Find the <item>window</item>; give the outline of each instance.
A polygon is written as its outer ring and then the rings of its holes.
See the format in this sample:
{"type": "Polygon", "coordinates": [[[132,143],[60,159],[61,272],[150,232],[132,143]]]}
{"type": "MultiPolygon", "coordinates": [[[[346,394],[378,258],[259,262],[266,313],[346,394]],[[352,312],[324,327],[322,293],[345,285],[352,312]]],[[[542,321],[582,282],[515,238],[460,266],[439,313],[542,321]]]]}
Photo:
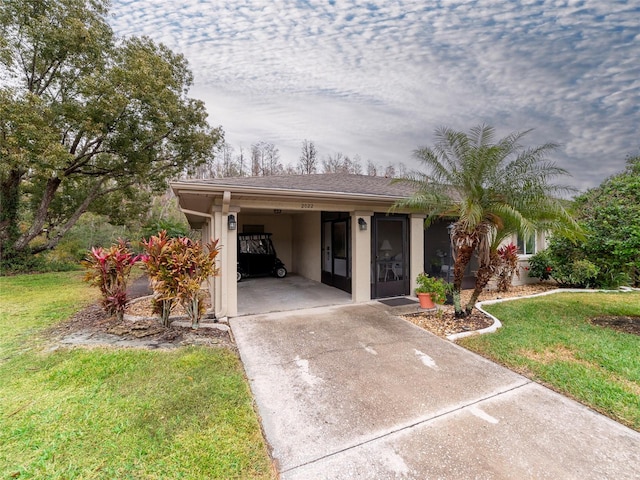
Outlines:
{"type": "Polygon", "coordinates": [[[533,235],[526,240],[518,236],[517,241],[517,245],[518,253],[522,255],[532,255],[536,253],[536,235],[533,235]]]}

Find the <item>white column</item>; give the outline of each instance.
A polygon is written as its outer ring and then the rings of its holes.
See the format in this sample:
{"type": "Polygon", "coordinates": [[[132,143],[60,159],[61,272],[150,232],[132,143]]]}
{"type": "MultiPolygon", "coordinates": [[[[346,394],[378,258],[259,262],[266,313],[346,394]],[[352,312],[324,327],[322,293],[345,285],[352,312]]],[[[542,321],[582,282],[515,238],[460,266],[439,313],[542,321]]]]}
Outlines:
{"type": "MultiPolygon", "coordinates": [[[[224,275],[226,283],[227,316],[237,316],[237,240],[238,231],[236,226],[235,230],[227,230],[226,242],[222,249],[226,251],[226,256],[227,262],[225,271],[221,272],[221,275],[224,275]]],[[[238,213],[239,209],[234,209],[232,206],[229,215],[234,215],[236,219],[236,225],[239,225],[238,213]]],[[[225,216],[227,224],[228,226],[228,216],[225,216]]]]}
{"type": "Polygon", "coordinates": [[[226,215],[223,215],[218,207],[213,213],[214,218],[212,223],[214,232],[212,239],[219,239],[219,245],[223,245],[217,260],[217,266],[220,270],[220,274],[213,279],[214,289],[214,294],[212,297],[213,304],[212,306],[215,314],[218,318],[226,316],[226,302],[224,299],[225,281],[224,283],[223,275],[226,270],[226,258],[227,254],[226,250],[225,241],[227,229],[226,224],[226,215]]]}
{"type": "Polygon", "coordinates": [[[361,212],[357,211],[352,214],[351,220],[352,254],[352,298],[353,302],[363,302],[371,300],[371,227],[373,212],[361,212]],[[359,222],[359,219],[363,219],[366,223],[366,230],[361,230],[359,222]]]}
{"type": "Polygon", "coordinates": [[[424,221],[427,215],[421,214],[410,214],[410,290],[412,295],[417,285],[416,280],[417,275],[424,271],[424,252],[425,248],[424,241],[424,221]]]}

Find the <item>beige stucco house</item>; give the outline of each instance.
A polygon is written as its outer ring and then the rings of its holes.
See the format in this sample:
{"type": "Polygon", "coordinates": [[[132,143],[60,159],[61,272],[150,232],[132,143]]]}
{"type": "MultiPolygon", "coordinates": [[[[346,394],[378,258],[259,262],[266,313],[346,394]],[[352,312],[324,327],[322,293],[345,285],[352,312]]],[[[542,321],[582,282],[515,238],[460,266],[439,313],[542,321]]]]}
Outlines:
{"type": "Polygon", "coordinates": [[[221,251],[219,258],[220,275],[214,278],[210,286],[216,317],[236,316],[238,311],[237,266],[237,250],[238,232],[269,232],[280,258],[290,272],[350,293],[353,302],[411,294],[415,287],[416,276],[423,271],[447,272],[451,264],[447,223],[436,225],[425,231],[424,226],[425,215],[399,210],[389,213],[395,202],[410,195],[412,191],[406,184],[392,182],[389,178],[344,174],[318,174],[175,181],[171,186],[191,226],[201,230],[203,240],[220,239],[221,251]]]}

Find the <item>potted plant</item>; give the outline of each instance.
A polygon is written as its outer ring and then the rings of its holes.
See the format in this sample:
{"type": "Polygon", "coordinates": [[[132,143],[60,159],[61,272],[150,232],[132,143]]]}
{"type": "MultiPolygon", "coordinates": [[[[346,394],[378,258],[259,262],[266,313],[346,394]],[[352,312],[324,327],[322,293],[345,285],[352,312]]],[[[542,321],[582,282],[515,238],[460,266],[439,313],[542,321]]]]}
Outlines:
{"type": "Polygon", "coordinates": [[[434,303],[442,303],[444,302],[447,289],[447,284],[441,279],[432,277],[425,273],[420,273],[417,277],[417,286],[415,292],[419,299],[421,308],[436,308],[434,303]]]}

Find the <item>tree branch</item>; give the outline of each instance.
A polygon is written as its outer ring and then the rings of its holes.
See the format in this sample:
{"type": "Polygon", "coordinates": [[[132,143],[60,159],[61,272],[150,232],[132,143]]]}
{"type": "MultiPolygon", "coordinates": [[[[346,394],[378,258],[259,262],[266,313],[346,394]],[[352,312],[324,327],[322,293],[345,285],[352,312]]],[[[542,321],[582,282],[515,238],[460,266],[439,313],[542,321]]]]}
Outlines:
{"type": "Polygon", "coordinates": [[[47,243],[32,250],[32,253],[37,253],[55,248],[63,237],[77,222],[83,213],[85,213],[93,200],[111,191],[109,190],[101,191],[101,187],[106,179],[102,178],[92,191],[78,207],[60,230],[58,230],[54,236],[47,243]]]}
{"type": "Polygon", "coordinates": [[[35,215],[31,228],[17,239],[14,245],[15,250],[22,250],[37,236],[42,233],[48,210],[50,205],[61,182],[59,178],[55,177],[48,180],[38,209],[35,215]]]}

